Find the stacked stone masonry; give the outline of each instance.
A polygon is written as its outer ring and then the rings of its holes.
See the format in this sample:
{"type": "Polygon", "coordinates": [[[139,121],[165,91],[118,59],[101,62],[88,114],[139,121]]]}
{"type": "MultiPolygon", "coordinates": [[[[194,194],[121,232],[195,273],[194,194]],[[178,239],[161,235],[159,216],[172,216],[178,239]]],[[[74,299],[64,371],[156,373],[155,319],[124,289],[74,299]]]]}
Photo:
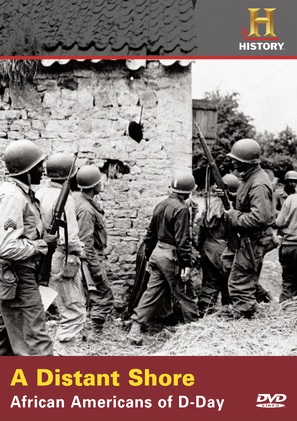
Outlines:
{"type": "MultiPolygon", "coordinates": [[[[0,151],[1,157],[8,143],[20,139],[30,139],[40,146],[47,155],[54,151],[79,151],[78,166],[88,163],[94,163],[102,168],[107,162],[111,163],[106,174],[105,189],[100,198],[105,211],[109,239],[106,264],[108,268],[108,275],[112,283],[118,309],[124,309],[135,278],[135,266],[137,249],[144,235],[155,205],[167,195],[171,176],[175,168],[191,168],[192,160],[192,110],[191,87],[191,67],[174,66],[164,67],[157,61],[148,62],[145,68],[132,72],[125,66],[125,60],[97,63],[85,62],[70,62],[65,66],[57,65],[47,68],[40,67],[32,83],[27,83],[21,86],[9,84],[5,89],[0,108],[0,151]],[[142,119],[144,137],[139,143],[129,137],[127,129],[129,121],[139,122],[142,106],[143,108],[142,119]],[[116,164],[112,167],[112,163],[123,163],[126,171],[121,172],[116,164]]],[[[3,160],[0,162],[1,180],[5,177],[3,160]]]]}

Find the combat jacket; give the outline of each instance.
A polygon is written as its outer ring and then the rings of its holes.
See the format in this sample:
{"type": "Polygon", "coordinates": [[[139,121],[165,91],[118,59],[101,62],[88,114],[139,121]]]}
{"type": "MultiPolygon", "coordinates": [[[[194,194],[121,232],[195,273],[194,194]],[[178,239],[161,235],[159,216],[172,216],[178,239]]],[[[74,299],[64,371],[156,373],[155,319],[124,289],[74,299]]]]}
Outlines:
{"type": "Polygon", "coordinates": [[[275,202],[273,190],[269,177],[265,171],[258,165],[257,165],[246,172],[242,177],[241,182],[237,191],[236,210],[231,211],[229,215],[232,226],[234,226],[241,235],[253,236],[261,236],[265,235],[265,230],[273,224],[275,217],[275,202]]]}
{"type": "MultiPolygon", "coordinates": [[[[42,217],[45,229],[49,227],[52,221],[55,206],[62,188],[62,184],[50,181],[49,180],[45,186],[37,190],[36,195],[40,202],[42,217]]],[[[75,205],[73,197],[69,194],[65,205],[63,219],[64,217],[67,223],[68,241],[68,252],[80,254],[81,250],[81,243],[79,239],[79,230],[76,218],[75,205]]],[[[59,235],[57,243],[57,249],[63,252],[65,251],[65,231],[63,228],[59,228],[59,235]]]]}
{"type": "Polygon", "coordinates": [[[280,232],[283,238],[282,241],[282,245],[297,245],[297,195],[296,193],[287,197],[277,217],[276,221],[276,225],[280,228],[280,232]]]}
{"type": "Polygon", "coordinates": [[[222,201],[220,197],[212,196],[209,204],[208,208],[203,211],[201,216],[193,232],[193,244],[198,251],[201,252],[206,241],[209,241],[223,245],[226,247],[226,242],[228,225],[224,215],[222,201]]]}
{"type": "Polygon", "coordinates": [[[179,195],[175,193],[171,193],[168,198],[161,202],[155,207],[152,218],[145,237],[146,249],[146,257],[149,258],[158,241],[166,243],[176,247],[179,264],[181,268],[192,266],[191,257],[190,223],[190,215],[189,210],[185,203],[179,195]]]}
{"type": "Polygon", "coordinates": [[[9,178],[8,181],[3,182],[0,187],[0,258],[10,260],[24,260],[39,253],[47,254],[47,245],[45,241],[41,239],[43,229],[38,201],[29,195],[29,187],[25,184],[15,178],[9,178]]]}
{"type": "Polygon", "coordinates": [[[84,243],[86,257],[92,276],[100,273],[102,257],[104,254],[104,250],[107,244],[107,234],[105,226],[104,212],[97,201],[89,197],[83,193],[81,193],[75,197],[76,213],[79,229],[80,240],[84,243]]]}

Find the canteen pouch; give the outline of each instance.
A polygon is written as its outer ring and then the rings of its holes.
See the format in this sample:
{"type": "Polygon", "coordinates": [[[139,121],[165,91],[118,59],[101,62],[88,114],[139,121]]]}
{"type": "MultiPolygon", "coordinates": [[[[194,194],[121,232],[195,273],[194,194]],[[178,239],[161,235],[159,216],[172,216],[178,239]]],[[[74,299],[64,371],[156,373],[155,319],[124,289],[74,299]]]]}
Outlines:
{"type": "Polygon", "coordinates": [[[71,254],[68,257],[67,261],[68,262],[64,263],[64,267],[62,275],[65,278],[74,278],[78,272],[80,268],[81,264],[80,259],[78,256],[71,254]]]}
{"type": "Polygon", "coordinates": [[[11,266],[6,263],[4,265],[0,265],[0,299],[3,300],[11,300],[15,298],[16,294],[17,285],[18,279],[15,272],[14,271],[11,266]]]}

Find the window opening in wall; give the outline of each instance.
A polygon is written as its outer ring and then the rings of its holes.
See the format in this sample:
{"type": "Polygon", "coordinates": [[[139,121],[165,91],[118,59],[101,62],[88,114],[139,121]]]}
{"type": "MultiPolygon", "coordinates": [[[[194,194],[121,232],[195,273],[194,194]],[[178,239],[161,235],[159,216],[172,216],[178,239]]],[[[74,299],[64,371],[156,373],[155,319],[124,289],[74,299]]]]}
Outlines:
{"type": "Polygon", "coordinates": [[[107,159],[107,160],[104,165],[100,169],[101,172],[105,174],[107,178],[112,179],[118,179],[122,177],[122,175],[130,173],[130,169],[128,165],[124,164],[122,161],[113,159],[107,159]]]}

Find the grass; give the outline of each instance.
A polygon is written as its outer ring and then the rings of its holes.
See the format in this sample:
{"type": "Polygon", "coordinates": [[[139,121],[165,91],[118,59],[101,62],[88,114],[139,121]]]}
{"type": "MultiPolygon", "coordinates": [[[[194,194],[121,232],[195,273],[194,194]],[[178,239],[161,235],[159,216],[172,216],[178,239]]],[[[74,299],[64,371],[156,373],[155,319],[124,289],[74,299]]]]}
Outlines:
{"type": "MultiPolygon", "coordinates": [[[[85,331],[85,340],[79,342],[72,355],[80,355],[93,356],[97,355],[108,356],[178,356],[182,355],[192,356],[297,356],[297,300],[292,300],[279,304],[278,299],[281,289],[281,267],[278,260],[278,251],[274,250],[266,255],[260,280],[261,284],[272,293],[274,300],[270,303],[261,303],[255,317],[251,320],[243,319],[235,320],[229,317],[230,313],[225,311],[219,306],[216,312],[194,323],[174,326],[166,326],[156,323],[150,324],[144,335],[144,345],[140,347],[129,345],[126,338],[129,328],[129,322],[123,320],[119,317],[107,321],[101,335],[96,338],[92,337],[90,320],[88,321],[85,331]]],[[[49,327],[53,338],[57,322],[49,321],[49,327]]]]}

